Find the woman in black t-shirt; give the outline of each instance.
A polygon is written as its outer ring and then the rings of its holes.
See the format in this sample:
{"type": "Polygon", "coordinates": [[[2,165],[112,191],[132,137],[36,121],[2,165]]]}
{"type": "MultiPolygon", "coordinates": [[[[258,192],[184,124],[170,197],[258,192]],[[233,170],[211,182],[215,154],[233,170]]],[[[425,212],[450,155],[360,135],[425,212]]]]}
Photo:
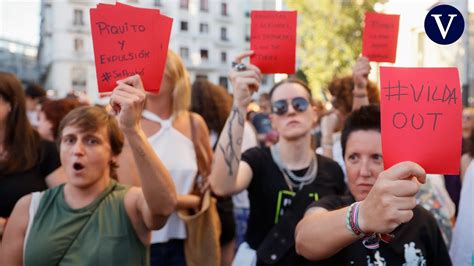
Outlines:
{"type": "Polygon", "coordinates": [[[354,112],[347,118],[341,137],[342,149],[347,172],[349,193],[344,196],[329,196],[312,205],[296,228],[296,248],[299,254],[316,261],[313,265],[451,265],[451,261],[441,233],[433,216],[427,211],[416,204],[416,195],[420,186],[419,182],[424,182],[426,174],[421,166],[412,162],[401,162],[384,171],[380,127],[380,111],[378,106],[366,106],[354,112]]]}
{"type": "Polygon", "coordinates": [[[210,178],[212,188],[218,195],[232,195],[248,188],[250,204],[250,213],[245,242],[239,249],[233,265],[245,265],[252,264],[303,265],[308,262],[296,255],[294,247],[294,228],[309,204],[328,195],[342,194],[345,189],[342,170],[334,161],[316,154],[311,146],[311,131],[317,119],[316,110],[312,103],[311,91],[306,84],[296,79],[287,79],[275,85],[270,92],[272,111],[270,117],[273,127],[279,134],[279,141],[270,148],[253,148],[241,154],[242,135],[247,106],[251,99],[251,94],[258,89],[262,76],[260,70],[254,65],[245,65],[240,62],[245,58],[254,53],[249,51],[237,57],[235,61],[237,65],[229,75],[234,91],[234,105],[220,137],[210,178]],[[244,262],[240,259],[250,260],[255,262],[244,262]]]}
{"type": "Polygon", "coordinates": [[[57,149],[54,143],[41,140],[40,136],[32,127],[29,122],[26,114],[25,97],[22,85],[13,73],[0,72],[0,238],[5,224],[16,202],[23,196],[31,192],[44,190],[48,187],[54,186],[64,182],[64,178],[61,171],[57,170],[60,165],[59,157],[57,149]]]}

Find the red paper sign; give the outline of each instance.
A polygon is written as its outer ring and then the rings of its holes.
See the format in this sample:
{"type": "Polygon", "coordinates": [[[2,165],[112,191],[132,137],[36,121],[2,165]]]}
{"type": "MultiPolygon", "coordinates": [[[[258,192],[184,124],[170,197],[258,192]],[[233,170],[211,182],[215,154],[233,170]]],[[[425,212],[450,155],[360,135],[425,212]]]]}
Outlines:
{"type": "Polygon", "coordinates": [[[388,168],[401,161],[412,161],[421,165],[427,173],[436,174],[459,174],[461,150],[461,143],[462,97],[460,91],[459,75],[457,68],[408,68],[380,67],[381,89],[381,116],[382,144],[384,163],[384,167],[388,168]]]}
{"type": "Polygon", "coordinates": [[[251,11],[251,49],[256,53],[250,59],[251,63],[259,67],[262,73],[286,73],[291,74],[295,73],[296,36],[297,11],[251,11]]]}
{"type": "Polygon", "coordinates": [[[172,23],[172,19],[160,14],[159,10],[136,8],[118,2],[116,6],[99,4],[97,9],[92,8],[90,12],[95,61],[99,92],[110,92],[116,87],[116,81],[135,74],[139,74],[147,91],[159,92],[164,69],[172,23]]]}
{"type": "Polygon", "coordinates": [[[397,46],[399,23],[400,15],[389,15],[370,12],[366,12],[365,17],[365,26],[363,34],[363,40],[362,55],[366,56],[370,61],[379,62],[388,62],[395,63],[397,46]]]}

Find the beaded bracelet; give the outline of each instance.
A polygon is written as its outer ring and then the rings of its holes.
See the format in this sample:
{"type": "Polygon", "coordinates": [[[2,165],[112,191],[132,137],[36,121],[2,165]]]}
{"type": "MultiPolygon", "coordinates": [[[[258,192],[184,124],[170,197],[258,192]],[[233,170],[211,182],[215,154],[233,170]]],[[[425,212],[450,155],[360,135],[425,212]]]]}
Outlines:
{"type": "Polygon", "coordinates": [[[346,216],[346,226],[350,232],[354,235],[358,236],[362,234],[363,235],[365,235],[362,231],[358,225],[358,220],[359,202],[354,202],[356,203],[351,204],[347,211],[346,216]]]}
{"type": "Polygon", "coordinates": [[[359,219],[358,218],[359,212],[360,202],[356,202],[351,204],[346,213],[346,226],[349,231],[354,235],[363,237],[362,243],[366,248],[371,249],[378,249],[379,247],[380,240],[386,243],[388,243],[394,239],[394,235],[390,234],[368,233],[363,232],[360,228],[358,223],[359,219]]]}

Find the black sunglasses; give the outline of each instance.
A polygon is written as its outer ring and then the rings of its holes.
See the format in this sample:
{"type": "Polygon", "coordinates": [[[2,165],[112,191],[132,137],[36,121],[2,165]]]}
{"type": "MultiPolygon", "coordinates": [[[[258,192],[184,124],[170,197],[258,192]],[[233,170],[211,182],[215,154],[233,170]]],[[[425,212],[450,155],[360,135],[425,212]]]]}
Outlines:
{"type": "Polygon", "coordinates": [[[276,101],[272,103],[272,113],[276,113],[275,114],[280,116],[286,114],[288,111],[288,101],[291,101],[291,104],[294,110],[298,112],[302,112],[306,111],[309,105],[309,101],[306,99],[302,97],[297,97],[288,100],[284,100],[284,99],[276,101]]]}

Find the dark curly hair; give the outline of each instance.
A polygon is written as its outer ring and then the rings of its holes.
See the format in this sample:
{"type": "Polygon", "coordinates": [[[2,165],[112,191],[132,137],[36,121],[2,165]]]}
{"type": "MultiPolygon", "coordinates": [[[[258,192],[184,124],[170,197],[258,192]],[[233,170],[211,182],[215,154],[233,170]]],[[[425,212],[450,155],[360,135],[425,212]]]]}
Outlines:
{"type": "MultiPolygon", "coordinates": [[[[333,107],[337,109],[342,112],[342,114],[346,115],[352,111],[353,96],[352,93],[354,86],[353,76],[345,76],[340,78],[334,78],[330,83],[328,87],[329,92],[333,97],[333,102],[332,100],[333,107]]],[[[380,104],[379,91],[377,85],[369,80],[367,87],[368,98],[370,104],[380,104]]]]}
{"type": "Polygon", "coordinates": [[[54,100],[50,100],[43,103],[41,107],[41,110],[52,125],[51,129],[54,139],[56,139],[58,135],[58,131],[59,125],[61,121],[69,112],[78,107],[83,105],[77,99],[67,98],[66,99],[54,100]]]}
{"type": "Polygon", "coordinates": [[[343,158],[345,155],[347,141],[351,133],[360,130],[372,130],[376,131],[381,132],[381,126],[380,109],[378,105],[371,104],[373,105],[363,106],[359,109],[351,113],[347,118],[345,122],[344,127],[341,134],[341,142],[343,158]]]}
{"type": "Polygon", "coordinates": [[[219,134],[222,130],[232,107],[232,97],[227,93],[226,89],[207,80],[199,79],[192,84],[191,111],[200,114],[204,119],[209,129],[219,134]]]}

